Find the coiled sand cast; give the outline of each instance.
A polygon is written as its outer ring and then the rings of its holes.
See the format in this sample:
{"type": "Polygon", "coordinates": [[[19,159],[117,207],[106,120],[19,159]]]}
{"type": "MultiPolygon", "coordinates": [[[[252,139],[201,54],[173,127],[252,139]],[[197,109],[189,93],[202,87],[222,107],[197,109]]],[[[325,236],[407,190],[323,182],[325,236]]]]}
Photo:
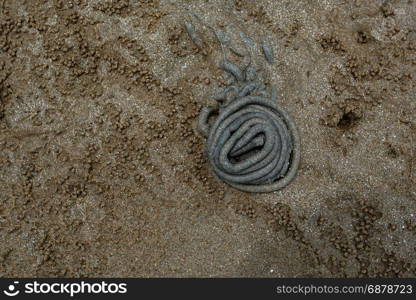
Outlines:
{"type": "MultiPolygon", "coordinates": [[[[267,86],[258,79],[255,68],[249,65],[244,71],[228,60],[224,59],[221,67],[234,78],[234,82],[227,87],[215,98],[217,101],[216,105],[207,106],[202,109],[199,116],[198,125],[199,130],[206,139],[206,147],[205,151],[210,164],[217,177],[237,189],[248,192],[270,192],[279,190],[286,186],[295,178],[300,162],[300,138],[294,122],[286,110],[278,105],[276,91],[273,87],[269,93],[267,86]]],[[[268,62],[273,63],[272,51],[268,43],[263,43],[263,52],[268,62]]],[[[196,32],[191,32],[190,36],[194,40],[196,32]]]]}

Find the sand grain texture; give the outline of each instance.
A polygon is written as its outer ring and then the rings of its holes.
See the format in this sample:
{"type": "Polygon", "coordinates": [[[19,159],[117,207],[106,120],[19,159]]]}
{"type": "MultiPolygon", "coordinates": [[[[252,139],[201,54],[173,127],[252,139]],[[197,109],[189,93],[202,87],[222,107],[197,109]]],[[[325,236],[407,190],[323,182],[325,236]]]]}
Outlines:
{"type": "Polygon", "coordinates": [[[415,156],[416,126],[416,1],[306,1],[170,1],[0,0],[0,276],[78,277],[218,276],[303,277],[416,276],[416,160],[415,156]],[[201,52],[190,40],[182,26],[190,10],[208,24],[229,34],[237,52],[245,50],[238,38],[240,30],[259,44],[266,36],[275,54],[275,64],[262,66],[264,78],[277,87],[280,104],[287,109],[297,124],[302,140],[302,162],[296,179],[284,189],[275,193],[249,194],[235,190],[215,178],[203,154],[203,140],[195,130],[195,121],[202,106],[210,102],[216,86],[224,85],[226,80],[218,64],[221,59],[221,49],[209,29],[197,26],[207,46],[201,52]]]}

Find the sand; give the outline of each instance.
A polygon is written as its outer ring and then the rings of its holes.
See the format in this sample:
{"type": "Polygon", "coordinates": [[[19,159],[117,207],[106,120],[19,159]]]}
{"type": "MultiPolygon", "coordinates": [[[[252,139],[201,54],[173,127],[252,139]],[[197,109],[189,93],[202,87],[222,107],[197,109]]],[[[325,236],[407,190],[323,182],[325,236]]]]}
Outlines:
{"type": "Polygon", "coordinates": [[[0,277],[78,277],[82,276],[107,277],[395,277],[416,276],[416,161],[414,148],[416,139],[416,1],[343,1],[339,0],[257,1],[132,1],[49,1],[0,0],[0,277]],[[278,90],[279,104],[290,112],[298,127],[302,141],[302,160],[297,178],[288,186],[278,192],[259,194],[243,193],[215,178],[203,153],[204,141],[195,126],[198,113],[225,79],[219,65],[222,57],[221,48],[207,25],[228,33],[236,48],[241,47],[239,32],[243,32],[257,43],[267,39],[272,43],[276,64],[268,65],[257,56],[262,73],[278,90]],[[197,14],[205,25],[194,23],[207,48],[197,49],[184,30],[184,21],[193,19],[189,13],[197,14]]]}

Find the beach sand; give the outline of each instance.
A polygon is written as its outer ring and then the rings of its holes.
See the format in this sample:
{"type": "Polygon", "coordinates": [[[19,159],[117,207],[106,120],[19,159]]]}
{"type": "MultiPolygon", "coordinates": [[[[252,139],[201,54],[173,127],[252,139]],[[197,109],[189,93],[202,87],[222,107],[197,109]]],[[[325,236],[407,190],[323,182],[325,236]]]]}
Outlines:
{"type": "MultiPolygon", "coordinates": [[[[416,1],[267,0],[249,1],[170,1],[0,0],[0,277],[320,277],[412,277],[416,275],[416,117],[416,1]],[[241,31],[259,45],[264,39],[271,42],[276,62],[269,66],[259,52],[253,58],[265,80],[278,89],[279,104],[287,109],[297,124],[302,142],[301,163],[297,177],[287,188],[272,193],[252,194],[238,191],[215,177],[204,155],[204,140],[195,128],[200,108],[210,102],[217,87],[225,84],[224,72],[219,67],[223,52],[211,29],[227,33],[237,52],[243,48],[239,36],[241,31]],[[205,46],[200,49],[191,41],[184,28],[184,21],[192,21],[205,46]]],[[[233,60],[242,66],[247,61],[235,54],[233,60]]]]}

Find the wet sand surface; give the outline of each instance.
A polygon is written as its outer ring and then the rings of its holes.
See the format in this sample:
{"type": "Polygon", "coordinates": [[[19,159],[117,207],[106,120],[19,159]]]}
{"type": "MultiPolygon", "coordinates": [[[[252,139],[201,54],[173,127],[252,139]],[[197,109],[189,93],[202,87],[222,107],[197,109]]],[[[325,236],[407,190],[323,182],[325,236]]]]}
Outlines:
{"type": "MultiPolygon", "coordinates": [[[[216,277],[391,277],[416,275],[416,117],[416,1],[344,1],[338,0],[300,1],[170,1],[0,0],[0,276],[183,277],[193,276],[216,277]],[[253,59],[270,84],[277,87],[280,105],[288,110],[298,126],[302,142],[302,159],[298,175],[290,185],[278,192],[258,194],[240,192],[219,181],[213,174],[203,152],[204,140],[197,132],[195,124],[200,108],[209,103],[216,87],[225,85],[224,72],[218,67],[222,57],[221,47],[209,27],[228,33],[236,50],[241,49],[240,31],[258,43],[268,38],[275,53],[275,64],[267,65],[259,54],[253,59]],[[192,20],[192,12],[201,18],[195,27],[207,46],[200,50],[188,37],[183,22],[192,20]]],[[[235,55],[234,62],[244,66],[245,60],[235,55]]]]}

